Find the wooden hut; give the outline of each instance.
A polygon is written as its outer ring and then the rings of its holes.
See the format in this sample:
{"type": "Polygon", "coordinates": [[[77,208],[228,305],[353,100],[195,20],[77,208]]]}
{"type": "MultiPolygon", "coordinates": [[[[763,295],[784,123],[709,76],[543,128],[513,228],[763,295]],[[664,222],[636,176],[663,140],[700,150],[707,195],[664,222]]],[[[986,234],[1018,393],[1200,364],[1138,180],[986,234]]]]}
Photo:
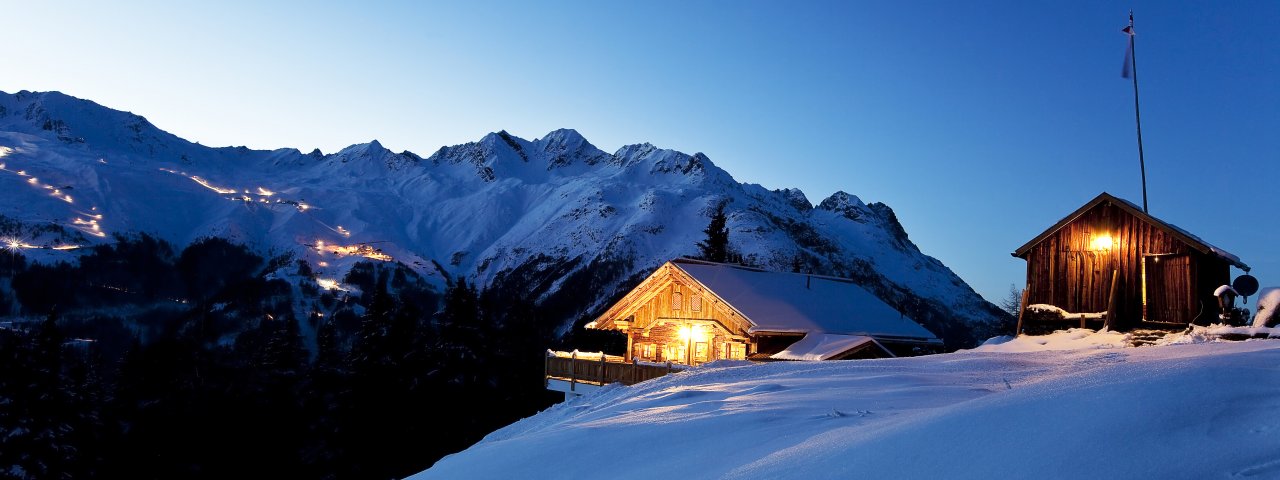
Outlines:
{"type": "Polygon", "coordinates": [[[1239,258],[1173,225],[1151,216],[1132,203],[1104,192],[1016,250],[1012,255],[1027,261],[1027,282],[1019,331],[1043,330],[1049,321],[1064,320],[1085,326],[1091,321],[1120,330],[1142,327],[1181,328],[1192,322],[1208,322],[1217,316],[1217,304],[1213,294],[1216,287],[1230,283],[1230,267],[1250,270],[1239,258]]]}
{"type": "Polygon", "coordinates": [[[882,357],[939,350],[943,343],[926,329],[849,279],[814,275],[773,272],[753,268],[688,259],[668,261],[586,328],[620,330],[628,335],[627,359],[693,365],[721,359],[821,360],[882,357]]]}

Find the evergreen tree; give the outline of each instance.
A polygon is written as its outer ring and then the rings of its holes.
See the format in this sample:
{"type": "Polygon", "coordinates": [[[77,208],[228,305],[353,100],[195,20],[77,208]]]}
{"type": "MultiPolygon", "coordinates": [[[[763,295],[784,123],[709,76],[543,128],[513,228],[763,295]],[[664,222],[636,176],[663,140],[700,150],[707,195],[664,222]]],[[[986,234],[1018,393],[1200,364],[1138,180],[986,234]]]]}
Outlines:
{"type": "Polygon", "coordinates": [[[727,202],[719,202],[712,214],[708,226],[704,231],[707,239],[697,244],[702,259],[714,262],[727,262],[731,256],[729,244],[729,232],[727,226],[727,216],[725,211],[727,202]]]}
{"type": "Polygon", "coordinates": [[[360,375],[370,374],[382,367],[386,367],[394,361],[387,349],[392,318],[397,308],[395,301],[386,290],[385,279],[380,276],[375,281],[372,297],[361,320],[360,329],[352,345],[349,361],[353,373],[360,375]]]}
{"type": "Polygon", "coordinates": [[[296,318],[292,314],[288,314],[283,319],[265,321],[262,328],[267,332],[265,343],[258,358],[256,367],[271,377],[290,376],[295,376],[300,373],[307,360],[307,354],[296,318]]]}
{"type": "Polygon", "coordinates": [[[317,329],[317,351],[314,370],[336,370],[342,367],[343,352],[338,336],[336,327],[332,320],[322,320],[317,329]]]}
{"type": "Polygon", "coordinates": [[[81,363],[89,357],[77,358],[64,345],[65,337],[57,323],[57,314],[51,312],[43,322],[30,332],[0,331],[0,433],[0,476],[20,478],[86,478],[94,476],[101,453],[101,435],[103,431],[99,413],[98,383],[89,366],[81,363]]]}
{"type": "Polygon", "coordinates": [[[477,292],[474,287],[468,285],[465,279],[461,278],[446,291],[443,308],[437,317],[437,343],[434,351],[446,384],[473,384],[478,380],[482,359],[480,353],[483,348],[483,340],[481,332],[481,314],[477,292]]]}

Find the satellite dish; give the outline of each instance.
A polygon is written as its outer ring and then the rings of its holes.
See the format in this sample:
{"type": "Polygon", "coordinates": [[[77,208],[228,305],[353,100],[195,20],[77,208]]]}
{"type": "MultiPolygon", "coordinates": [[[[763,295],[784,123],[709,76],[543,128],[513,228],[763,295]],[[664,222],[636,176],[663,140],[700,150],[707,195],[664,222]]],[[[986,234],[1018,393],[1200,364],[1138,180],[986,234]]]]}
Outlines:
{"type": "Polygon", "coordinates": [[[1250,275],[1246,274],[1236,278],[1232,284],[1232,287],[1242,296],[1247,297],[1256,293],[1259,288],[1259,284],[1256,278],[1250,275]]]}

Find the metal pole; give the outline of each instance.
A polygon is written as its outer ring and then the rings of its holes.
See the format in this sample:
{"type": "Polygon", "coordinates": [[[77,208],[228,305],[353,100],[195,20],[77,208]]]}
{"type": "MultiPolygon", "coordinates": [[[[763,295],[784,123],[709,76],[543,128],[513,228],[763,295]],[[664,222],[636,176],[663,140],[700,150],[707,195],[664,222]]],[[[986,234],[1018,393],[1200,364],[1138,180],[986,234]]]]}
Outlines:
{"type": "Polygon", "coordinates": [[[1144,213],[1149,213],[1148,208],[1148,200],[1145,173],[1145,164],[1142,137],[1139,103],[1138,80],[1138,76],[1136,64],[1136,33],[1133,29],[1134,24],[1132,11],[1130,11],[1129,24],[1130,57],[1133,80],[1135,107],[1135,114],[1137,130],[1137,137],[1140,160],[1143,200],[1143,209],[1144,213]]]}

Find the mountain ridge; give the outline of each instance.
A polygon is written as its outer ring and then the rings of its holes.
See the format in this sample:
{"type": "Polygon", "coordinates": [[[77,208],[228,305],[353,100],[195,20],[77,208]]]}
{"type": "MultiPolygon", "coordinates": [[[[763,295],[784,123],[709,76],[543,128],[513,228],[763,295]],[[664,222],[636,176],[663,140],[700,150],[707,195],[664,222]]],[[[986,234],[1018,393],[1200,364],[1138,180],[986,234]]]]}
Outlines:
{"type": "Polygon", "coordinates": [[[318,244],[375,247],[440,287],[454,276],[558,306],[562,330],[587,319],[663,261],[692,254],[714,206],[726,203],[731,245],[746,263],[777,270],[805,271],[852,278],[960,348],[995,332],[1006,318],[938,260],[919,251],[889,206],[839,191],[813,205],[799,189],[772,190],[738,181],[702,153],[687,154],[646,143],[625,145],[612,154],[600,150],[574,129],[558,129],[530,141],[499,130],[470,143],[443,147],[425,158],[411,152],[394,153],[375,140],[331,153],[202,146],[165,132],[141,117],[57,92],[0,94],[0,145],[10,149],[0,182],[18,184],[17,167],[27,170],[43,184],[73,186],[70,202],[54,199],[39,189],[10,188],[0,199],[0,207],[24,224],[59,224],[102,239],[116,233],[146,231],[181,246],[203,236],[226,236],[261,248],[288,251],[313,264],[326,263],[315,275],[340,278],[362,255],[337,255],[314,247],[318,244]],[[96,231],[76,222],[91,212],[99,217],[96,231]]]}

